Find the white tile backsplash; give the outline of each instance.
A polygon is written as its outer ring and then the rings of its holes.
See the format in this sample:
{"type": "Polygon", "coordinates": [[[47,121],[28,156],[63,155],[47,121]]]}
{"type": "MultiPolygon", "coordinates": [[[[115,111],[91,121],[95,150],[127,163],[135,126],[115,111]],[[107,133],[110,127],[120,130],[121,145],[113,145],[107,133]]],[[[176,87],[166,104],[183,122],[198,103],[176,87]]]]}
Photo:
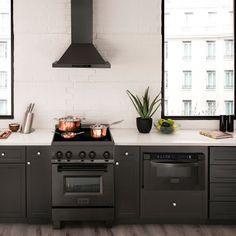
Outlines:
{"type": "MultiPolygon", "coordinates": [[[[160,0],[112,0],[94,0],[94,43],[100,52],[111,64],[111,69],[84,69],[52,68],[52,63],[60,58],[70,43],[70,0],[53,0],[47,1],[43,0],[21,0],[14,2],[15,61],[14,66],[14,101],[15,117],[14,121],[21,122],[27,105],[31,102],[36,102],[34,127],[41,128],[53,128],[55,122],[52,118],[68,115],[80,115],[86,118],[88,122],[100,122],[110,123],[117,120],[124,119],[123,123],[117,126],[122,128],[135,127],[136,112],[126,94],[127,89],[142,94],[146,87],[150,86],[152,95],[160,90],[161,86],[161,36],[160,32],[161,26],[160,20],[161,7],[160,0]]],[[[5,127],[13,120],[0,120],[0,127],[5,127]]],[[[192,122],[178,122],[182,123],[182,127],[193,128],[192,122]]],[[[204,127],[205,123],[198,121],[194,123],[194,127],[204,127]]],[[[154,116],[154,120],[160,117],[160,111],[154,116]]],[[[216,126],[217,122],[208,122],[210,126],[216,126]]]]}

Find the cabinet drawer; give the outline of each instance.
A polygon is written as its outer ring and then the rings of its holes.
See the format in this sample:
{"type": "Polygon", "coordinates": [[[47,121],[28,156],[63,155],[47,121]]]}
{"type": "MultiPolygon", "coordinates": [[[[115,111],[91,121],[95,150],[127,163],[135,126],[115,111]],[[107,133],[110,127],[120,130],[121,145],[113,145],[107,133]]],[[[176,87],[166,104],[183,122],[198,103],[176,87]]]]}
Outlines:
{"type": "Polygon", "coordinates": [[[172,219],[181,218],[202,219],[206,219],[206,208],[207,200],[202,192],[198,191],[194,192],[182,191],[183,192],[177,191],[157,191],[153,192],[142,190],[141,199],[141,214],[142,218],[151,218],[172,219]]]}
{"type": "Polygon", "coordinates": [[[18,147],[10,146],[6,147],[6,146],[4,147],[0,147],[0,163],[21,163],[25,162],[25,147],[18,147]]]}
{"type": "Polygon", "coordinates": [[[232,219],[230,220],[236,219],[236,202],[211,202],[210,205],[210,219],[219,219],[223,220],[232,219]]]}
{"type": "Polygon", "coordinates": [[[135,146],[119,146],[115,148],[115,150],[116,158],[118,159],[122,158],[123,159],[137,157],[138,159],[139,153],[139,147],[135,146]]]}
{"type": "Polygon", "coordinates": [[[232,147],[213,147],[211,148],[210,149],[210,164],[235,164],[236,166],[236,148],[232,147]]]}
{"type": "Polygon", "coordinates": [[[213,201],[235,201],[236,199],[236,184],[232,183],[211,183],[210,188],[210,200],[213,201]]]}
{"type": "Polygon", "coordinates": [[[210,178],[211,182],[235,182],[236,184],[236,165],[211,165],[210,168],[210,178]]]}
{"type": "Polygon", "coordinates": [[[27,156],[31,158],[36,158],[45,157],[45,156],[49,158],[48,155],[49,157],[49,153],[50,147],[46,146],[29,146],[31,147],[27,147],[27,156]]]}

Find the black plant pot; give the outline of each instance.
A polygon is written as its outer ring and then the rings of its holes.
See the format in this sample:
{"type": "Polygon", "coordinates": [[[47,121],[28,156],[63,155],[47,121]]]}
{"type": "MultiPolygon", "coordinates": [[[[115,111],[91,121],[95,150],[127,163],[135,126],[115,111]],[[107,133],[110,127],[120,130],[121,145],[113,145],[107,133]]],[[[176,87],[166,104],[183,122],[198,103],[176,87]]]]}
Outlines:
{"type": "Polygon", "coordinates": [[[149,133],[152,127],[152,118],[144,118],[138,117],[137,119],[136,117],[136,122],[137,128],[140,133],[149,133]]]}

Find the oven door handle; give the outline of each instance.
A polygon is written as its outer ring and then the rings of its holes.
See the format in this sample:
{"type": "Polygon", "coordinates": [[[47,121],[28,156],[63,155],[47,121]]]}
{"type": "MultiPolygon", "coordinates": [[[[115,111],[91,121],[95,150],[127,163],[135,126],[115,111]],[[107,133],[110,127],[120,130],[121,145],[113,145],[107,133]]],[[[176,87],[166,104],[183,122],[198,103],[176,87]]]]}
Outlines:
{"type": "Polygon", "coordinates": [[[57,171],[59,172],[72,171],[98,171],[107,172],[107,166],[105,165],[58,165],[57,171]]]}
{"type": "Polygon", "coordinates": [[[180,163],[176,162],[155,162],[151,161],[151,165],[158,166],[174,167],[197,167],[199,166],[199,162],[184,162],[180,163]]]}

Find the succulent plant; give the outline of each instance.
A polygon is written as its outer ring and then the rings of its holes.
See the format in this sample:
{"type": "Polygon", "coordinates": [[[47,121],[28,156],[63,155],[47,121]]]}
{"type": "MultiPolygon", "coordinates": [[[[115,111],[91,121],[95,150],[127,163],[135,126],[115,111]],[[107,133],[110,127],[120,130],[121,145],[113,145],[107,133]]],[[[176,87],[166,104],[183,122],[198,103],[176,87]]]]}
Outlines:
{"type": "Polygon", "coordinates": [[[157,111],[161,104],[162,99],[160,98],[161,92],[159,92],[157,96],[150,102],[149,90],[149,86],[145,91],[144,96],[141,98],[136,95],[132,94],[129,90],[126,91],[136,110],[141,118],[151,118],[155,113],[157,111]]]}

